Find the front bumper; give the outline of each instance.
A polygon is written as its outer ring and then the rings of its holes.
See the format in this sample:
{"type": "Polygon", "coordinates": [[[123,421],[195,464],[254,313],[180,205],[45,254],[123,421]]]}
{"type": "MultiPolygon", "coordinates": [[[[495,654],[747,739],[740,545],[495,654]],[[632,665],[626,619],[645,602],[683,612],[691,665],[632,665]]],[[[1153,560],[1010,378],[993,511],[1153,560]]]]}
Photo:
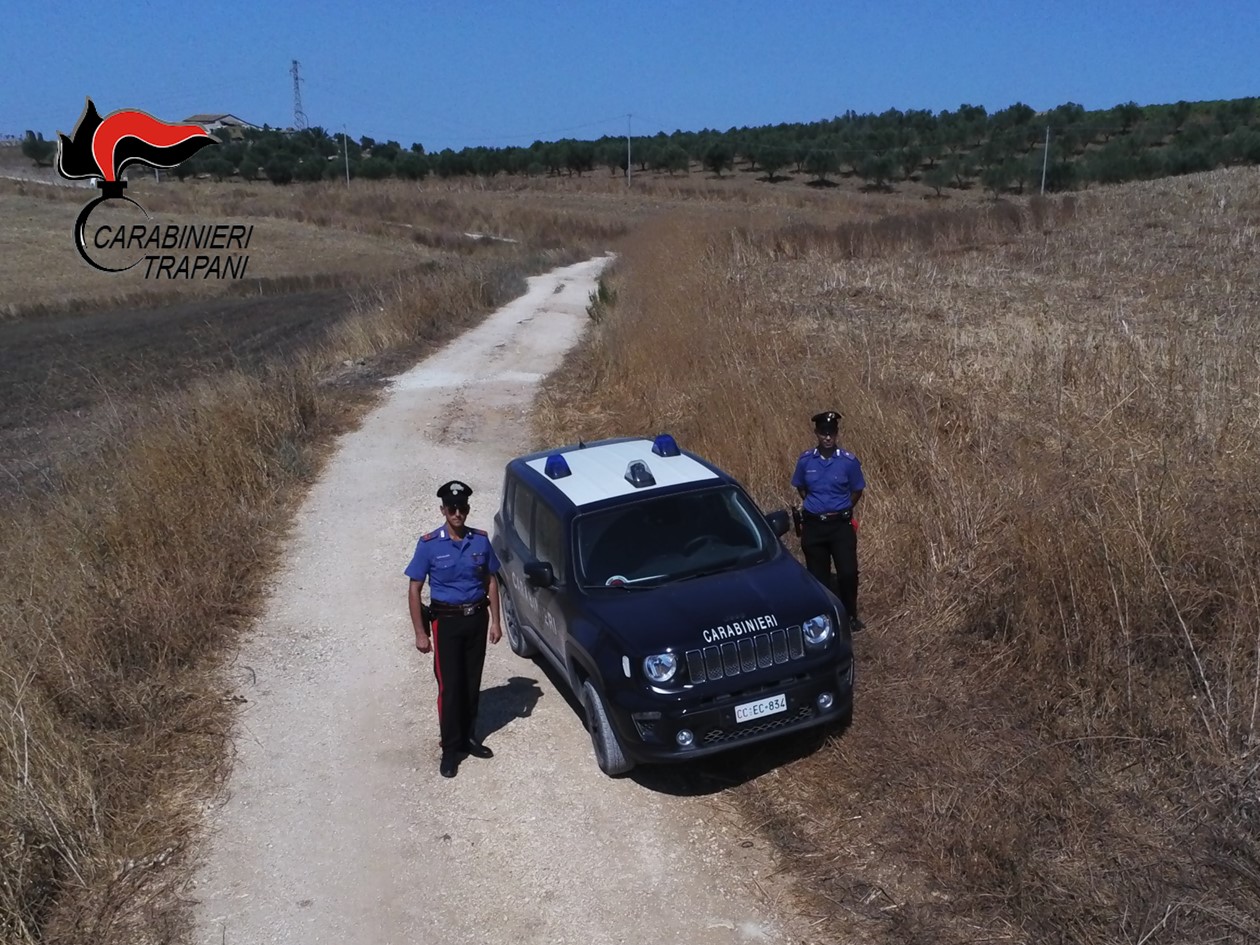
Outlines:
{"type": "Polygon", "coordinates": [[[707,756],[739,746],[751,744],[844,718],[852,711],[854,667],[851,658],[840,664],[802,676],[787,677],[714,698],[697,700],[694,705],[675,705],[659,711],[627,711],[618,705],[608,707],[624,752],[636,762],[676,762],[707,756]],[[786,711],[741,722],[735,719],[735,707],[779,694],[786,696],[786,711]],[[677,734],[684,729],[691,731],[695,741],[688,747],[679,746],[677,734]],[[818,699],[824,693],[831,693],[833,703],[826,709],[819,708],[818,699]]]}

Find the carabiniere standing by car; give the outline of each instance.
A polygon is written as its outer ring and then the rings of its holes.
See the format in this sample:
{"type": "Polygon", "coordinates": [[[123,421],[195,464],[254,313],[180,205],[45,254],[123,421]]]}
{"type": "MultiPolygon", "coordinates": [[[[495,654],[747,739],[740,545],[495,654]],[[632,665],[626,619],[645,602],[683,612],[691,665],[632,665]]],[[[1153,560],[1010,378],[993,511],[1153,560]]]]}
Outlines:
{"type": "Polygon", "coordinates": [[[501,639],[498,583],[494,577],[500,565],[485,531],[465,526],[472,489],[463,482],[449,481],[437,490],[446,524],[420,537],[407,569],[409,609],[418,651],[434,653],[434,671],[439,686],[438,707],[442,754],[439,772],[447,778],[456,776],[460,754],[489,759],[494,753],[477,739],[475,729],[487,640],[494,645],[501,639]],[[421,604],[421,590],[427,577],[431,588],[431,604],[421,604]]]}
{"type": "Polygon", "coordinates": [[[857,535],[853,520],[854,512],[866,486],[859,459],[855,455],[839,446],[838,433],[840,414],[834,411],[824,411],[813,416],[814,429],[818,440],[818,447],[806,451],[799,457],[791,482],[803,500],[800,516],[800,534],[802,550],[808,570],[826,587],[831,588],[831,566],[834,559],[836,574],[836,590],[849,618],[851,631],[862,630],[864,625],[857,615],[858,568],[857,555],[857,535]]]}

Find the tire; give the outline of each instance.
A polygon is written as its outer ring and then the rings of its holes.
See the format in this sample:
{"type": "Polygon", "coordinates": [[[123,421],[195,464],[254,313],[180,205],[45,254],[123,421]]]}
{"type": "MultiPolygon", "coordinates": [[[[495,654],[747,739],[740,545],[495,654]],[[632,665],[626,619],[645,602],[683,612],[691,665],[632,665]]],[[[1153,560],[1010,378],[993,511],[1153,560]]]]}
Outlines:
{"type": "Polygon", "coordinates": [[[537,647],[526,635],[517,618],[514,606],[505,587],[501,586],[500,591],[501,604],[503,615],[504,629],[512,652],[522,658],[530,658],[537,654],[537,647]]]}
{"type": "Polygon", "coordinates": [[[635,763],[626,758],[613,728],[608,718],[602,698],[591,681],[587,679],[582,686],[582,701],[586,712],[588,729],[590,733],[598,766],[607,776],[616,777],[625,774],[633,769],[635,763]]]}

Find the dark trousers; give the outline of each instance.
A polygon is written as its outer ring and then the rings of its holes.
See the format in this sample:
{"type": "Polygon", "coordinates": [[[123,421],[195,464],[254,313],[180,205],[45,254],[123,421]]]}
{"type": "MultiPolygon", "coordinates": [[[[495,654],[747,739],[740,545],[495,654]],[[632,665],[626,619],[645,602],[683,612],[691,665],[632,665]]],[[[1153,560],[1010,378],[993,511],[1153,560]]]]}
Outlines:
{"type": "Polygon", "coordinates": [[[435,615],[432,625],[435,676],[438,683],[438,713],[442,747],[444,751],[457,751],[475,737],[474,731],[478,709],[481,681],[487,646],[488,612],[483,609],[480,613],[469,616],[435,615]]]}
{"type": "Polygon", "coordinates": [[[834,518],[826,521],[811,521],[807,519],[802,523],[801,540],[802,550],[807,568],[825,587],[832,589],[831,569],[834,561],[836,576],[834,589],[850,619],[857,617],[857,598],[859,574],[857,556],[857,535],[850,520],[834,518]]]}

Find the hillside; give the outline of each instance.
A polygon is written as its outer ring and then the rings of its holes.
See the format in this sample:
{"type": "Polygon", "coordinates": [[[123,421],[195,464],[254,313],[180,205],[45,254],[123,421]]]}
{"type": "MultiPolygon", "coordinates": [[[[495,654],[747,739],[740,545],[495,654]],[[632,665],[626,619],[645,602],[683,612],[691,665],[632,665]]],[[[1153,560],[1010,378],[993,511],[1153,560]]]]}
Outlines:
{"type": "Polygon", "coordinates": [[[866,468],[860,551],[866,632],[858,637],[859,691],[853,728],[815,754],[735,792],[751,820],[764,824],[800,881],[805,911],[827,917],[824,941],[1245,942],[1260,936],[1255,693],[1260,690],[1260,530],[1252,510],[1260,476],[1260,339],[1255,330],[1260,176],[1250,169],[1102,189],[1088,195],[848,224],[749,227],[733,233],[700,216],[636,231],[606,285],[604,318],[537,407],[542,442],[570,442],[628,430],[666,430],[748,481],[765,509],[787,505],[793,457],[812,444],[807,417],[829,407],[844,413],[841,437],[866,468]]]}
{"type": "MultiPolygon", "coordinates": [[[[952,111],[890,109],[877,115],[851,112],[821,121],[713,130],[663,132],[649,137],[605,137],[595,140],[536,141],[528,147],[470,147],[427,154],[423,144],[339,136],[317,126],[300,132],[273,130],[219,131],[222,146],[203,151],[172,172],[179,177],[267,179],[279,184],[360,178],[419,181],[426,178],[569,177],[598,173],[620,178],[626,173],[656,176],[706,174],[715,179],[742,175],[766,185],[846,186],[879,192],[907,189],[916,194],[939,198],[974,189],[993,195],[1055,192],[1260,163],[1260,99],[1245,98],[1226,101],[1141,105],[1131,101],[1093,112],[1072,101],[1040,113],[1020,102],[989,114],[984,107],[965,104],[952,111]]],[[[36,133],[25,142],[26,150],[49,161],[53,142],[36,133]]]]}
{"type": "MultiPolygon", "coordinates": [[[[1252,506],[1259,486],[1260,349],[1255,330],[1260,177],[1248,167],[1053,196],[927,203],[907,193],[864,193],[660,173],[633,190],[605,175],[339,183],[143,182],[145,206],[167,219],[213,211],[286,223],[277,272],[303,273],[315,247],[352,232],[365,257],[393,239],[426,264],[391,274],[346,257],[358,277],[347,306],[291,314],[319,321],[317,334],[284,333],[272,351],[242,298],[180,310],[190,330],[145,331],[163,313],[117,299],[107,320],[76,295],[77,316],[56,315],[57,280],[22,282],[22,257],[8,253],[5,306],[40,306],[0,327],[40,342],[21,366],[26,406],[8,428],[41,449],[37,478],[15,468],[2,506],[0,659],[2,874],[0,928],[15,941],[134,942],[178,930],[190,832],[230,758],[231,698],[222,673],[257,608],[292,513],[335,441],[369,406],[383,379],[469,328],[544,267],[612,247],[621,258],[604,280],[585,341],[552,378],[534,410],[534,439],[548,443],[663,430],[740,476],[767,510],[787,504],[792,459],[811,442],[807,417],[832,406],[845,414],[842,440],[862,457],[869,485],[860,538],[865,633],[858,638],[858,706],[852,728],[824,742],[662,775],[664,794],[723,792],[716,804],[739,809],[752,843],[772,842],[820,941],[1241,942],[1260,937],[1255,694],[1260,688],[1260,535],[1252,506]],[[82,344],[77,404],[51,398],[69,339],[114,327],[117,344],[82,344]],[[52,411],[73,417],[73,444],[50,437],[52,411]],[[472,230],[520,241],[475,240],[472,230]]],[[[80,197],[13,183],[2,196],[34,221],[30,239],[60,246],[80,197]]]]}

